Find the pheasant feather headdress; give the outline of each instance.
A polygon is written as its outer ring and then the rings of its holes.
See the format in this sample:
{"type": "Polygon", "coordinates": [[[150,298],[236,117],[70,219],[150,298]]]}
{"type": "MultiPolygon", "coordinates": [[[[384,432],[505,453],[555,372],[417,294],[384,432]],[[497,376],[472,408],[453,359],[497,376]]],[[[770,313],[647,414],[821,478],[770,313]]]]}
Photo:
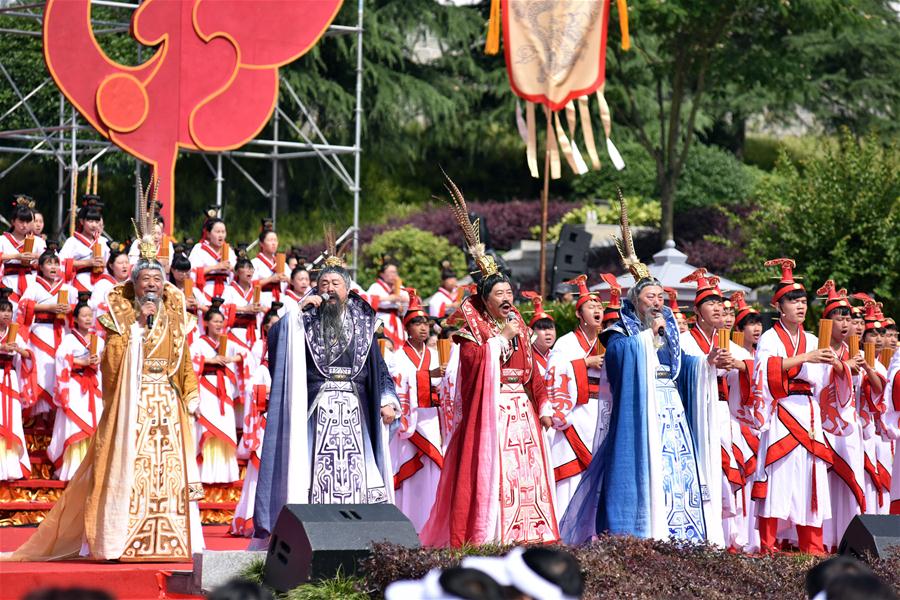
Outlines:
{"type": "Polygon", "coordinates": [[[466,245],[483,278],[499,273],[499,269],[493,257],[486,253],[485,246],[480,239],[478,218],[473,223],[469,218],[469,212],[463,195],[456,185],[442,169],[446,181],[445,187],[450,195],[450,200],[444,200],[449,206],[452,214],[463,234],[466,245]]]}
{"type": "Polygon", "coordinates": [[[628,218],[627,204],[620,188],[617,187],[617,196],[620,206],[620,227],[622,235],[621,239],[611,235],[615,243],[624,266],[633,276],[635,281],[635,288],[639,287],[638,284],[643,281],[658,283],[656,279],[652,276],[647,266],[640,261],[637,257],[628,218]]]}
{"type": "Polygon", "coordinates": [[[138,221],[132,220],[136,236],[139,241],[140,258],[150,261],[155,261],[159,252],[155,238],[155,230],[158,222],[156,216],[156,200],[159,188],[159,177],[153,174],[147,188],[143,188],[141,179],[138,173],[137,182],[139,192],[138,221]]]}

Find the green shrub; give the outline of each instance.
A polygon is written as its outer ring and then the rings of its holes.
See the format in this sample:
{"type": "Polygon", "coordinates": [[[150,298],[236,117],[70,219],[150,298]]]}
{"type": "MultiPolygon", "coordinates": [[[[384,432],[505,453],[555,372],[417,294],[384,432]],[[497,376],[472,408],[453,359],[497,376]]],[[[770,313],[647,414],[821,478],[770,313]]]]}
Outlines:
{"type": "Polygon", "coordinates": [[[417,229],[407,224],[401,228],[387,231],[374,237],[372,242],[363,247],[361,255],[362,268],[360,274],[360,282],[364,285],[377,277],[377,266],[383,256],[388,255],[402,266],[401,278],[405,286],[416,288],[421,298],[425,298],[440,286],[440,262],[448,259],[460,276],[467,271],[464,253],[458,248],[453,246],[445,239],[428,232],[417,229]]]}
{"type": "Polygon", "coordinates": [[[601,170],[592,170],[579,177],[574,177],[572,181],[572,189],[578,197],[590,199],[615,199],[617,184],[627,196],[641,196],[651,198],[657,196],[656,183],[656,165],[641,145],[635,142],[626,141],[616,144],[627,167],[622,171],[616,171],[612,166],[603,146],[598,147],[602,164],[601,170]]]}
{"type": "MultiPolygon", "coordinates": [[[[548,240],[553,241],[558,240],[563,224],[581,225],[586,223],[588,212],[592,211],[596,213],[598,224],[619,224],[619,208],[617,202],[610,205],[585,205],[571,210],[564,215],[559,222],[548,228],[548,240]]],[[[661,219],[661,209],[659,201],[650,199],[640,196],[627,196],[630,223],[634,226],[640,226],[659,227],[661,219]]],[[[540,231],[540,226],[531,227],[530,232],[535,239],[539,239],[540,231]]]]}
{"type": "Polygon", "coordinates": [[[743,164],[730,153],[717,147],[693,144],[677,187],[675,198],[675,208],[676,212],[707,206],[725,204],[733,204],[745,201],[752,196],[759,174],[758,169],[743,164]]]}
{"type": "MultiPolygon", "coordinates": [[[[574,330],[578,323],[578,319],[575,313],[575,303],[563,303],[555,301],[543,303],[543,310],[552,316],[556,324],[557,334],[560,336],[574,330]]],[[[531,302],[524,302],[516,306],[527,324],[534,315],[534,310],[531,302]]]]}

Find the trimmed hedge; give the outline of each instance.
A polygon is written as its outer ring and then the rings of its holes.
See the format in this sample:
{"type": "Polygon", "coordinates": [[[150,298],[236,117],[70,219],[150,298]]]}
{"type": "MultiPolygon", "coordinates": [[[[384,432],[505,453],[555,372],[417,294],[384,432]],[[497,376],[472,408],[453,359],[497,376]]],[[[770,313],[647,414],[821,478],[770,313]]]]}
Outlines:
{"type": "MultiPolygon", "coordinates": [[[[590,545],[569,549],[580,562],[586,581],[585,598],[672,599],[695,598],[730,600],[741,598],[805,599],[804,580],[807,570],[822,559],[807,555],[785,553],[763,558],[731,553],[705,544],[690,544],[670,541],[664,542],[621,536],[602,536],[590,545]]],[[[457,565],[463,555],[502,555],[508,548],[493,546],[457,550],[409,549],[382,543],[376,546],[372,557],[361,564],[361,586],[373,597],[380,597],[385,587],[393,581],[420,578],[432,568],[445,568],[457,565]]],[[[895,552],[890,558],[870,561],[870,565],[878,576],[900,593],[900,553],[895,552]]]]}

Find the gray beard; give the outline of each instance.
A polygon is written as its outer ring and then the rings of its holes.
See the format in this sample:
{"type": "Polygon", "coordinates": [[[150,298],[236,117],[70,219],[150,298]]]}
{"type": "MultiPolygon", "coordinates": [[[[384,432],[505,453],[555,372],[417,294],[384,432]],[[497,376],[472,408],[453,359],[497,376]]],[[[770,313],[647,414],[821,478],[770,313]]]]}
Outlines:
{"type": "Polygon", "coordinates": [[[348,340],[345,339],[343,324],[344,303],[338,302],[333,304],[329,302],[325,302],[320,305],[319,310],[320,323],[322,330],[322,337],[325,347],[328,360],[332,361],[345,345],[348,340]]]}
{"type": "Polygon", "coordinates": [[[651,329],[653,322],[659,313],[656,311],[650,310],[645,313],[641,313],[640,317],[642,328],[642,330],[651,329]]]}

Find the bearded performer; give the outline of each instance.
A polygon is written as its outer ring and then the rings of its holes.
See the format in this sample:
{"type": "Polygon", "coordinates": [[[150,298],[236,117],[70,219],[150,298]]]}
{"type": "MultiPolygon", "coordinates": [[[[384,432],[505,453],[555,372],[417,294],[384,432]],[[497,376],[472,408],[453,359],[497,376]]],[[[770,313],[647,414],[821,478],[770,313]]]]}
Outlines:
{"type": "Polygon", "coordinates": [[[575,330],[562,336],[556,343],[550,355],[545,380],[550,401],[541,414],[544,426],[552,426],[555,431],[549,437],[549,446],[554,473],[557,514],[563,514],[585,471],[591,462],[592,451],[600,442],[608,429],[611,407],[608,381],[603,366],[604,360],[598,336],[601,330],[604,308],[598,292],[588,291],[586,275],[582,275],[569,282],[578,285],[579,294],[575,308],[578,324],[575,330]]]}
{"type": "MultiPolygon", "coordinates": [[[[608,434],[595,453],[560,523],[562,538],[566,543],[579,544],[602,532],[666,539],[670,537],[698,541],[706,539],[709,522],[715,520],[721,528],[721,514],[704,514],[704,500],[708,500],[709,489],[701,489],[697,459],[688,414],[702,414],[704,407],[695,405],[704,397],[698,391],[701,358],[682,354],[678,326],[670,309],[666,306],[664,289],[635,254],[624,200],[620,191],[622,241],[616,240],[625,266],[633,274],[635,282],[620,310],[620,322],[602,332],[600,340],[606,347],[605,360],[613,407],[608,434]]],[[[717,355],[715,350],[704,361],[712,366],[717,355]]]]}
{"type": "Polygon", "coordinates": [[[481,274],[476,295],[464,300],[457,312],[466,324],[454,335],[459,344],[459,373],[453,402],[461,406],[461,420],[449,443],[431,516],[420,535],[424,544],[431,546],[496,543],[548,543],[558,539],[548,459],[538,421],[538,414],[547,400],[547,394],[534,357],[527,329],[520,315],[513,310],[512,286],[480,243],[477,225],[469,221],[466,203],[460,191],[448,177],[448,187],[452,200],[451,209],[462,230],[470,252],[481,274]]]}
{"type": "Polygon", "coordinates": [[[152,241],[152,213],[148,218],[146,194],[141,204],[141,258],[134,268],[131,281],[112,288],[107,300],[110,312],[99,319],[108,332],[101,365],[104,412],[82,464],[36,533],[12,555],[11,560],[38,561],[86,556],[96,560],[147,561],[185,561],[204,547],[196,501],[202,496],[195,459],[190,411],[197,407],[197,384],[185,338],[184,295],[165,281],[164,267],[156,260],[156,248],[152,241]]]}
{"type": "MultiPolygon", "coordinates": [[[[325,260],[317,281],[317,290],[304,298],[299,310],[288,312],[268,333],[269,367],[272,383],[256,493],[254,521],[256,539],[268,538],[283,506],[288,503],[332,504],[355,503],[384,503],[393,501],[392,472],[385,425],[390,425],[401,410],[393,384],[375,340],[376,315],[373,309],[350,288],[350,277],[339,256],[331,254],[325,260]]],[[[330,253],[334,251],[333,236],[327,235],[330,253]]]]}
{"type": "Polygon", "coordinates": [[[440,402],[436,385],[443,375],[437,350],[429,348],[426,343],[430,332],[430,321],[414,288],[406,288],[410,298],[410,304],[403,321],[407,336],[405,342],[393,355],[396,387],[402,409],[399,431],[391,437],[390,450],[394,468],[393,481],[397,505],[412,522],[417,531],[421,530],[430,515],[443,463],[440,417],[440,402]]]}

